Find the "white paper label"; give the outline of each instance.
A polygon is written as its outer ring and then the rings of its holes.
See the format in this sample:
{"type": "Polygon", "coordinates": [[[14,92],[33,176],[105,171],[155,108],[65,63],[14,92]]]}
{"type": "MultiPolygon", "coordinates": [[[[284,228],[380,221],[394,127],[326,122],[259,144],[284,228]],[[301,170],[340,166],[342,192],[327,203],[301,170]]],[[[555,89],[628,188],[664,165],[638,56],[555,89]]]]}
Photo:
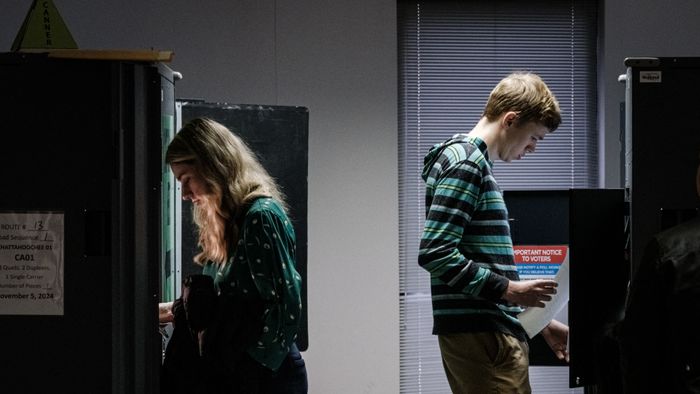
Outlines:
{"type": "Polygon", "coordinates": [[[0,315],[64,315],[64,272],[63,268],[64,256],[64,214],[60,212],[0,212],[0,315]]]}
{"type": "Polygon", "coordinates": [[[640,83],[661,83],[662,81],[662,72],[660,71],[640,71],[640,83]]]}

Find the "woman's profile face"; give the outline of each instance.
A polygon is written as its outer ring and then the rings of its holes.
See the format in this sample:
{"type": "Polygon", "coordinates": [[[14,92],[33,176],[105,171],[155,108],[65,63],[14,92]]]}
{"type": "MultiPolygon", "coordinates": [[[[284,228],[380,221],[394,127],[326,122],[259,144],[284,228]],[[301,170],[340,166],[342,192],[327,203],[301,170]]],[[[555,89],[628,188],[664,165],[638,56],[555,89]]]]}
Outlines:
{"type": "Polygon", "coordinates": [[[207,184],[194,165],[186,163],[172,163],[170,166],[175,177],[181,184],[183,200],[190,200],[195,204],[202,202],[205,196],[210,193],[210,189],[207,184]]]}

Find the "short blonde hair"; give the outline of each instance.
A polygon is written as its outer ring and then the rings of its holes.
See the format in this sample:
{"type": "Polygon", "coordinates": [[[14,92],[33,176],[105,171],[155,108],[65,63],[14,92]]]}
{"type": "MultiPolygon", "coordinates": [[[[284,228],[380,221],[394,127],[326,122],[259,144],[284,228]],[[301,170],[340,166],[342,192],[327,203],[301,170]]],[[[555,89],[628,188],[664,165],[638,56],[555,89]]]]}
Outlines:
{"type": "Polygon", "coordinates": [[[526,72],[518,72],[509,75],[501,80],[491,92],[483,113],[489,121],[493,121],[506,112],[513,111],[518,113],[517,123],[535,122],[544,125],[551,132],[558,128],[561,122],[561,115],[558,101],[543,80],[537,74],[526,72]]]}

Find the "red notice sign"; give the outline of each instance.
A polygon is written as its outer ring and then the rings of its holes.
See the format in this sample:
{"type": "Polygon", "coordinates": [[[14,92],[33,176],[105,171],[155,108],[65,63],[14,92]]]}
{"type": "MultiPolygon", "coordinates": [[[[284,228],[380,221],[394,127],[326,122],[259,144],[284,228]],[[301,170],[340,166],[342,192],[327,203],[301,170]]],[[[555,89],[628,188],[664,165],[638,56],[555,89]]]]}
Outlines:
{"type": "Polygon", "coordinates": [[[514,249],[515,262],[521,278],[534,277],[554,277],[559,270],[559,266],[565,262],[568,258],[568,245],[516,245],[514,249]]]}

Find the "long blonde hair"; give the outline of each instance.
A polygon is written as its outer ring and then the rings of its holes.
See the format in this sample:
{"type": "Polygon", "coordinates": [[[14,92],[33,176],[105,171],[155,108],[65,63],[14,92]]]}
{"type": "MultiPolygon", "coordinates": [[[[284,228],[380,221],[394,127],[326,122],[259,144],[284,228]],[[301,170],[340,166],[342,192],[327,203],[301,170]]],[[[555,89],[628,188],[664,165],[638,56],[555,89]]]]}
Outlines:
{"type": "Polygon", "coordinates": [[[181,163],[192,164],[212,192],[205,196],[200,204],[194,205],[193,216],[198,229],[198,241],[201,251],[194,259],[196,263],[203,264],[209,261],[223,265],[229,257],[230,248],[235,248],[239,232],[240,223],[249,203],[259,197],[265,196],[274,198],[286,209],[284,197],[278,186],[243,140],[220,123],[206,118],[196,118],[184,125],[168,146],[165,157],[166,164],[181,163]]]}

